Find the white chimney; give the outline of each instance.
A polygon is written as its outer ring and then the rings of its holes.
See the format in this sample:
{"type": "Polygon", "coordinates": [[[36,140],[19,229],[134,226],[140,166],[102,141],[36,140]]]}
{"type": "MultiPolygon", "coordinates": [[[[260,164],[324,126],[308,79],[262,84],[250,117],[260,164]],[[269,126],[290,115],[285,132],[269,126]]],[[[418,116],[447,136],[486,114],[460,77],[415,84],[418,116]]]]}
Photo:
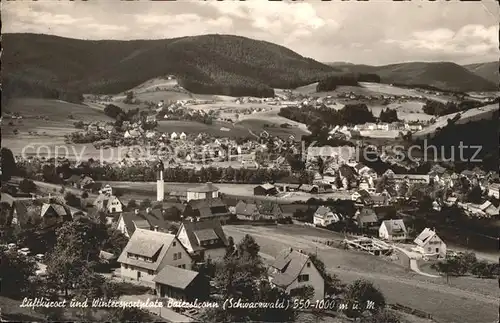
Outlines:
{"type": "Polygon", "coordinates": [[[140,211],[138,210],[140,209],[135,209],[134,212],[137,216],[138,215],[140,211]]]}
{"type": "Polygon", "coordinates": [[[158,231],[159,226],[158,228],[157,224],[155,227],[154,225],[154,231],[158,231]]]}
{"type": "Polygon", "coordinates": [[[149,213],[147,214],[151,213],[152,210],[151,207],[147,207],[146,209],[146,213],[149,213]]]}

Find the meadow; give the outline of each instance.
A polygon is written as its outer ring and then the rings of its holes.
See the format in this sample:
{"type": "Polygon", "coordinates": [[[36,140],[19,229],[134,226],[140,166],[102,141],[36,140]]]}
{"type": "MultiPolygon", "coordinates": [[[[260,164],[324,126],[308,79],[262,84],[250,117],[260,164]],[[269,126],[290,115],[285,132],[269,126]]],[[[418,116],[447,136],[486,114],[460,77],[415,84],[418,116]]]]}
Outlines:
{"type": "Polygon", "coordinates": [[[366,279],[372,281],[376,287],[381,289],[389,303],[398,303],[430,313],[440,322],[462,322],[467,323],[492,322],[497,318],[498,289],[494,281],[467,277],[453,278],[448,285],[445,278],[431,278],[418,275],[397,264],[387,261],[380,257],[374,256],[361,252],[326,247],[313,241],[319,239],[342,239],[343,235],[323,230],[293,225],[280,225],[276,227],[225,226],[226,235],[233,237],[235,241],[239,241],[246,234],[251,234],[261,247],[261,252],[270,257],[276,256],[281,250],[291,247],[318,254],[325,263],[327,269],[338,276],[343,281],[348,283],[358,279],[366,279]]]}

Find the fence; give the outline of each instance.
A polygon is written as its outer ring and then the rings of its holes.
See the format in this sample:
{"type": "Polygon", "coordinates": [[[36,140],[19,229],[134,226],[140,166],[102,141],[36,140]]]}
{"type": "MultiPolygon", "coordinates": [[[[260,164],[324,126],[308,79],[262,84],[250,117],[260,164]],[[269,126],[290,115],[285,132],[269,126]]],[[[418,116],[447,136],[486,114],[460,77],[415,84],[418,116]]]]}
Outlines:
{"type": "Polygon", "coordinates": [[[394,310],[404,312],[418,317],[427,319],[434,320],[431,314],[428,313],[420,310],[416,309],[397,303],[395,304],[388,304],[388,308],[389,307],[394,310]]]}

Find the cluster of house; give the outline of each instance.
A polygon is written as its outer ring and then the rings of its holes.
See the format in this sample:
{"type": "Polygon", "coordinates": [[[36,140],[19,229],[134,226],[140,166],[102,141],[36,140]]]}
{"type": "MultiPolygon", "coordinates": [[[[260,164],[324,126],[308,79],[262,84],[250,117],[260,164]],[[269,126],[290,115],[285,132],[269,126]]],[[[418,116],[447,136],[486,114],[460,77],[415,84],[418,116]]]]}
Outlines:
{"type": "MultiPolygon", "coordinates": [[[[403,219],[392,219],[380,220],[376,212],[377,208],[364,207],[357,210],[355,214],[351,219],[359,228],[377,230],[378,232],[378,237],[384,240],[392,242],[406,242],[409,238],[408,232],[403,219]]],[[[438,236],[434,230],[426,228],[417,237],[413,242],[415,243],[414,251],[418,252],[427,257],[431,257],[436,256],[442,258],[446,257],[446,245],[438,236]]],[[[337,212],[332,208],[320,205],[314,214],[313,219],[313,225],[321,227],[326,227],[345,219],[345,216],[337,212]]]]}

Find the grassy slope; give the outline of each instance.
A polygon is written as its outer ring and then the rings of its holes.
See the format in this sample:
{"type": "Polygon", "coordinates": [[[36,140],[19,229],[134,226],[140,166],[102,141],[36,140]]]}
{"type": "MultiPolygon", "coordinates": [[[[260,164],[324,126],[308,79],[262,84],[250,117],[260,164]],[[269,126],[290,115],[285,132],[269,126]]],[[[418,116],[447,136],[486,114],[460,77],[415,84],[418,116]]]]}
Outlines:
{"type": "Polygon", "coordinates": [[[394,83],[412,85],[428,85],[445,90],[460,91],[491,91],[497,88],[496,84],[486,79],[471,72],[466,68],[451,62],[412,62],[410,63],[404,63],[381,66],[358,65],[352,64],[332,64],[337,68],[341,69],[345,71],[363,73],[374,73],[379,75],[383,83],[394,83]]]}
{"type": "Polygon", "coordinates": [[[178,77],[221,86],[252,86],[293,87],[313,82],[324,75],[336,71],[333,68],[300,55],[284,47],[270,43],[237,36],[221,35],[208,35],[159,40],[111,41],[90,41],[35,34],[4,34],[3,39],[5,46],[3,61],[3,75],[8,78],[18,78],[32,82],[67,87],[87,93],[118,93],[124,91],[155,77],[172,74],[178,77]]]}
{"type": "Polygon", "coordinates": [[[499,61],[493,61],[495,62],[491,62],[474,64],[465,65],[464,67],[475,74],[496,84],[500,82],[499,61]]]}

